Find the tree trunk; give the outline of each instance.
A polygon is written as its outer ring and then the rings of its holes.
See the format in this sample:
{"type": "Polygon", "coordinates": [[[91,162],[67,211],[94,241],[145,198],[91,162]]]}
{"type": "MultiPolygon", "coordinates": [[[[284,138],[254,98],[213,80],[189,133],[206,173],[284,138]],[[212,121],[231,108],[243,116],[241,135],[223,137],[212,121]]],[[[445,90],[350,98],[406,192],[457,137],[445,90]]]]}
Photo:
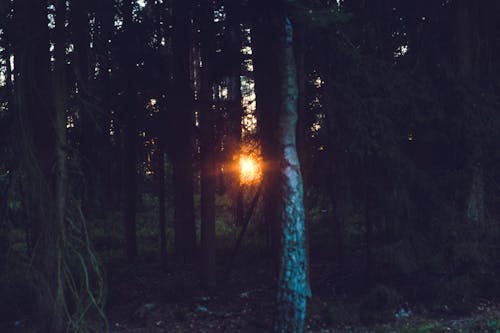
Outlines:
{"type": "Polygon", "coordinates": [[[275,332],[304,332],[306,312],[306,299],[310,294],[310,289],[307,282],[307,264],[305,222],[305,216],[303,202],[303,186],[296,146],[297,104],[298,91],[293,46],[292,24],[286,17],[279,43],[279,55],[281,56],[279,70],[281,85],[280,93],[281,100],[278,126],[280,158],[280,203],[281,213],[280,217],[281,227],[281,253],[279,277],[278,284],[277,311],[273,328],[275,332]]]}
{"type": "MultiPolygon", "coordinates": [[[[53,85],[55,137],[55,169],[54,180],[55,208],[56,206],[54,225],[56,252],[51,255],[57,256],[57,267],[58,279],[56,293],[56,301],[61,304],[56,306],[57,311],[62,311],[58,308],[66,304],[64,282],[61,281],[62,276],[63,258],[65,249],[64,243],[66,208],[66,194],[67,178],[66,155],[65,151],[66,143],[66,69],[66,58],[65,29],[64,24],[66,17],[66,4],[64,0],[57,0],[56,5],[55,51],[55,61],[53,85]]],[[[63,317],[65,315],[61,312],[59,316],[63,317]]]]}
{"type": "MultiPolygon", "coordinates": [[[[225,149],[227,149],[226,162],[230,164],[237,163],[241,147],[242,139],[242,129],[241,125],[243,114],[241,87],[241,67],[242,63],[241,46],[241,34],[239,22],[241,7],[240,1],[228,0],[225,5],[226,11],[226,26],[225,43],[224,47],[226,56],[225,61],[228,71],[227,75],[228,97],[227,103],[228,113],[228,122],[229,128],[226,141],[225,149]]],[[[233,172],[230,177],[231,190],[233,205],[233,217],[235,225],[241,225],[243,222],[244,206],[243,193],[240,185],[239,172],[233,172]]]]}
{"type": "Polygon", "coordinates": [[[457,0],[457,24],[458,46],[457,54],[458,58],[458,68],[460,76],[464,81],[471,79],[472,71],[472,40],[471,14],[469,1],[465,0],[457,0]]]}
{"type": "Polygon", "coordinates": [[[158,182],[159,190],[158,188],[159,211],[159,218],[160,252],[160,260],[163,266],[165,266],[167,262],[167,248],[166,225],[166,201],[165,162],[165,155],[161,147],[157,153],[157,172],[158,182]]]}
{"type": "MultiPolygon", "coordinates": [[[[488,63],[482,61],[483,51],[487,59],[488,50],[481,50],[479,40],[483,36],[478,36],[476,27],[478,23],[473,14],[477,4],[464,0],[457,0],[457,44],[458,68],[459,78],[463,86],[468,87],[473,85],[476,78],[476,72],[483,73],[488,69],[488,63]],[[474,59],[474,55],[481,60],[478,64],[477,59],[474,59]]],[[[481,140],[469,134],[468,142],[469,140],[468,165],[468,170],[471,174],[469,192],[466,199],[466,208],[465,215],[467,221],[480,224],[484,223],[485,217],[485,190],[483,177],[482,154],[481,140]]],[[[465,112],[475,112],[468,110],[462,110],[465,112]]]]}
{"type": "Polygon", "coordinates": [[[175,123],[171,124],[172,136],[176,141],[172,144],[172,153],[174,204],[175,213],[174,220],[175,237],[174,239],[175,257],[181,261],[193,258],[196,250],[196,236],[193,195],[193,168],[192,164],[193,148],[193,128],[194,124],[193,107],[193,92],[191,87],[190,76],[191,23],[190,18],[191,1],[185,0],[173,0],[173,36],[172,40],[173,60],[172,105],[175,111],[175,123]]]}
{"type": "Polygon", "coordinates": [[[263,170],[263,208],[264,214],[263,223],[269,231],[273,269],[277,272],[279,271],[279,238],[280,232],[278,204],[279,196],[279,151],[276,144],[277,140],[276,126],[280,102],[275,93],[276,89],[280,85],[278,69],[280,65],[277,56],[280,51],[276,42],[279,37],[279,27],[273,22],[272,11],[264,12],[267,4],[264,0],[256,0],[253,5],[258,17],[253,27],[252,44],[255,68],[255,84],[258,124],[257,131],[261,144],[264,163],[263,170]]]}
{"type": "Polygon", "coordinates": [[[57,0],[56,5],[56,18],[57,22],[55,30],[55,61],[53,85],[53,93],[55,112],[55,123],[56,139],[55,143],[56,163],[56,184],[55,188],[56,202],[56,216],[55,220],[58,228],[60,228],[62,234],[65,227],[66,195],[67,172],[65,146],[66,148],[66,110],[67,98],[66,75],[66,58],[65,31],[64,24],[66,16],[66,4],[64,0],[57,0]]]}
{"type": "Polygon", "coordinates": [[[203,66],[201,71],[200,94],[199,104],[200,106],[200,125],[201,135],[200,142],[201,164],[201,239],[202,269],[201,280],[203,286],[209,289],[213,289],[216,284],[215,229],[215,200],[216,180],[217,170],[215,158],[216,154],[215,143],[215,118],[214,111],[212,107],[213,103],[211,99],[211,90],[213,78],[213,56],[215,52],[213,47],[214,43],[214,33],[213,10],[212,2],[208,0],[203,0],[201,8],[201,47],[201,51],[203,66]]]}
{"type": "MultiPolygon", "coordinates": [[[[129,262],[132,262],[138,255],[136,235],[136,214],[137,178],[137,163],[136,140],[136,121],[134,115],[129,115],[125,126],[125,139],[124,152],[125,156],[124,161],[124,172],[123,177],[124,187],[124,219],[125,241],[125,248],[126,256],[129,262]]],[[[131,113],[134,111],[133,104],[126,107],[131,109],[126,112],[131,113]]]]}
{"type": "MultiPolygon", "coordinates": [[[[297,114],[298,118],[297,135],[297,150],[299,158],[301,162],[301,173],[303,181],[304,192],[307,193],[309,182],[308,184],[309,166],[305,163],[312,158],[308,154],[308,137],[310,132],[309,123],[307,120],[307,113],[309,110],[307,106],[306,93],[306,83],[307,77],[305,65],[305,50],[306,44],[304,27],[296,24],[294,31],[294,50],[295,54],[297,85],[298,89],[297,104],[297,114]]],[[[309,222],[306,218],[305,223],[306,247],[307,264],[309,264],[310,247],[309,240],[309,222]]],[[[305,207],[309,208],[311,203],[307,195],[305,195],[304,202],[305,207]]],[[[310,285],[309,266],[307,272],[307,284],[310,285]]]]}
{"type": "Polygon", "coordinates": [[[112,103],[113,95],[112,80],[113,72],[111,39],[113,39],[114,29],[114,17],[115,13],[114,9],[113,2],[100,1],[96,11],[96,17],[100,28],[99,33],[99,43],[104,46],[104,54],[100,60],[100,65],[102,69],[99,74],[103,87],[101,102],[100,106],[106,115],[99,120],[103,130],[102,136],[103,145],[107,150],[102,155],[100,167],[102,172],[102,190],[103,196],[101,206],[103,208],[114,210],[119,210],[122,190],[121,185],[122,166],[120,162],[120,147],[117,143],[119,139],[120,134],[116,127],[119,123],[116,112],[112,112],[112,103]],[[112,137],[110,133],[111,122],[113,123],[114,129],[112,137]]]}
{"type": "MultiPolygon", "coordinates": [[[[136,88],[132,80],[129,80],[125,89],[123,104],[125,124],[124,125],[124,170],[123,174],[124,192],[124,220],[125,242],[125,251],[128,261],[131,262],[138,256],[136,233],[136,213],[137,181],[137,117],[136,113],[139,108],[136,88]]],[[[123,8],[124,18],[124,23],[123,28],[128,40],[133,43],[134,39],[132,29],[132,2],[129,0],[124,2],[123,8]]],[[[126,56],[125,73],[133,77],[135,70],[135,58],[132,51],[126,56]]]]}
{"type": "Polygon", "coordinates": [[[373,219],[373,209],[368,201],[371,198],[368,198],[366,202],[365,215],[365,261],[364,284],[367,289],[371,288],[373,281],[373,219]]]}
{"type": "Polygon", "coordinates": [[[335,171],[332,176],[333,181],[330,183],[334,190],[332,191],[331,200],[333,208],[334,219],[333,232],[334,232],[333,239],[334,242],[333,247],[334,252],[333,257],[339,272],[342,272],[344,268],[344,225],[345,221],[348,221],[351,214],[352,204],[352,194],[351,185],[348,178],[347,171],[348,167],[347,156],[339,151],[335,151],[338,155],[338,161],[334,164],[335,171]]]}
{"type": "Polygon", "coordinates": [[[71,2],[71,6],[70,25],[74,42],[74,56],[71,62],[76,78],[77,91],[75,95],[77,97],[76,102],[78,109],[79,122],[77,126],[77,130],[80,143],[78,147],[81,155],[81,162],[86,191],[83,197],[83,209],[89,215],[94,215],[102,210],[101,179],[101,156],[99,156],[99,150],[95,149],[96,146],[103,147],[102,136],[99,132],[98,127],[98,121],[101,117],[88,107],[89,103],[90,89],[89,79],[90,75],[89,53],[90,51],[90,27],[88,14],[89,10],[87,1],[78,0],[71,2]]]}
{"type": "Polygon", "coordinates": [[[58,1],[57,6],[56,54],[58,55],[55,72],[58,76],[54,86],[55,90],[51,92],[51,83],[49,77],[49,55],[48,50],[49,42],[46,5],[43,1],[37,2],[20,0],[15,2],[15,12],[19,35],[25,43],[17,43],[16,56],[16,87],[18,115],[23,133],[19,143],[24,151],[23,167],[31,187],[27,203],[29,216],[33,227],[35,244],[32,262],[37,290],[36,307],[36,326],[39,332],[63,332],[65,328],[64,297],[64,286],[61,278],[62,258],[64,254],[63,240],[64,230],[66,169],[64,152],[65,136],[65,123],[63,91],[57,89],[63,89],[64,57],[64,27],[59,23],[64,15],[63,1],[58,1]],[[59,101],[54,103],[54,97],[59,101]]]}
{"type": "MultiPolygon", "coordinates": [[[[202,145],[201,194],[201,236],[202,270],[202,285],[210,290],[216,286],[216,264],[215,241],[215,209],[216,167],[214,159],[214,153],[210,146],[212,142],[210,142],[208,137],[210,134],[206,133],[202,135],[202,140],[205,140],[204,147],[202,145]]],[[[201,119],[203,120],[209,122],[209,119],[201,119]]]]}
{"type": "Polygon", "coordinates": [[[467,221],[475,223],[480,224],[484,223],[485,219],[486,212],[485,203],[485,188],[483,178],[483,171],[480,163],[476,163],[478,164],[472,167],[472,173],[469,194],[467,200],[466,215],[467,221]]]}

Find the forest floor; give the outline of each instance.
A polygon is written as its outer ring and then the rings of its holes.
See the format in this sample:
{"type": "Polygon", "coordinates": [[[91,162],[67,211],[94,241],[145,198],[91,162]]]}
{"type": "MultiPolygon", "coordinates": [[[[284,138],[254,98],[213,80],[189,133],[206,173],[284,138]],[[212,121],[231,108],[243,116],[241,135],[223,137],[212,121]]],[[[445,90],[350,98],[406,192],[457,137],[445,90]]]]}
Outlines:
{"type": "MultiPolygon", "coordinates": [[[[112,333],[227,332],[268,332],[272,323],[275,295],[274,274],[258,253],[239,257],[229,278],[223,279],[224,274],[219,274],[218,288],[209,294],[199,287],[197,267],[181,267],[168,264],[166,269],[150,259],[130,266],[118,261],[108,263],[107,277],[109,289],[107,308],[110,329],[112,333]]],[[[471,333],[500,333],[500,302],[496,300],[477,300],[464,312],[451,311],[446,305],[431,308],[407,303],[375,302],[375,307],[366,307],[367,299],[366,291],[352,292],[347,296],[334,284],[331,267],[325,262],[312,264],[311,275],[313,297],[308,302],[306,332],[329,333],[438,333],[450,332],[471,333]]],[[[0,333],[33,332],[25,326],[26,321],[10,321],[0,322],[0,333]]],[[[354,287],[360,281],[350,281],[354,287]]]]}
{"type": "MultiPolygon", "coordinates": [[[[152,332],[267,332],[271,326],[275,293],[273,274],[262,264],[258,264],[253,260],[240,260],[240,264],[234,270],[228,279],[222,280],[218,289],[207,295],[193,278],[199,275],[195,268],[162,270],[159,265],[141,264],[119,269],[110,274],[110,293],[109,314],[111,331],[129,333],[152,332]]],[[[500,304],[494,302],[478,301],[472,310],[459,315],[444,311],[428,311],[406,305],[405,308],[394,307],[383,315],[371,318],[369,324],[358,313],[360,303],[344,296],[336,295],[332,280],[320,265],[313,265],[312,274],[314,294],[308,305],[308,316],[306,332],[372,333],[393,332],[417,333],[458,332],[487,332],[500,333],[500,304]]]]}

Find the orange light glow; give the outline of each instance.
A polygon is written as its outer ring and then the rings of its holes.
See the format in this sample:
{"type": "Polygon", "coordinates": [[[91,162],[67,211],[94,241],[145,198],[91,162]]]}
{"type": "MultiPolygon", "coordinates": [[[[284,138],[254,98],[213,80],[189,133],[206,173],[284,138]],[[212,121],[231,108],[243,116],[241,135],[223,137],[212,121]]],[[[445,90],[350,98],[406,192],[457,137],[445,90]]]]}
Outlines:
{"type": "Polygon", "coordinates": [[[261,168],[260,164],[254,157],[250,156],[241,155],[239,160],[240,178],[240,182],[243,184],[251,184],[257,182],[261,177],[261,168]]]}

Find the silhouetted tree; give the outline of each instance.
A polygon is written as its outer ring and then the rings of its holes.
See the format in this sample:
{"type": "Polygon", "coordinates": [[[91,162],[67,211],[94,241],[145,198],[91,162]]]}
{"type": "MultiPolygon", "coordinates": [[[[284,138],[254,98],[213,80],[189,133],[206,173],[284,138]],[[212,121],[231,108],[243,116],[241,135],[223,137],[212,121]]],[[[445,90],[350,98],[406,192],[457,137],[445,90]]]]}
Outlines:
{"type": "Polygon", "coordinates": [[[175,118],[171,119],[168,126],[171,136],[176,141],[172,143],[171,157],[173,172],[173,185],[175,214],[174,219],[175,239],[174,237],[175,256],[179,259],[193,258],[196,247],[196,238],[193,195],[193,168],[192,164],[193,152],[193,133],[194,123],[193,100],[194,96],[190,79],[191,57],[191,1],[183,0],[174,0],[172,5],[173,19],[172,45],[173,55],[171,101],[170,107],[175,110],[175,118]]]}
{"type": "Polygon", "coordinates": [[[256,103],[258,122],[258,134],[262,147],[262,156],[264,161],[263,174],[263,182],[264,186],[263,195],[264,224],[269,230],[272,262],[277,273],[279,264],[279,237],[280,231],[278,210],[279,190],[278,180],[279,170],[279,153],[277,143],[277,135],[276,126],[280,101],[275,92],[280,85],[278,69],[280,65],[278,55],[280,51],[276,42],[280,27],[274,20],[276,16],[276,9],[274,5],[268,6],[266,1],[254,0],[252,4],[252,11],[254,16],[252,40],[252,46],[254,55],[256,103]]]}
{"type": "Polygon", "coordinates": [[[138,101],[138,92],[135,85],[136,65],[137,60],[135,44],[136,40],[133,18],[133,6],[131,0],[125,0],[123,3],[123,34],[122,47],[127,47],[127,52],[124,56],[124,66],[122,74],[125,80],[125,91],[122,97],[122,102],[124,126],[124,162],[123,179],[124,199],[123,203],[124,211],[125,248],[127,257],[129,261],[134,260],[138,253],[137,247],[136,224],[137,188],[137,147],[138,135],[137,122],[138,112],[140,109],[138,101]]]}
{"type": "Polygon", "coordinates": [[[215,230],[215,197],[217,170],[216,163],[216,157],[217,151],[215,137],[215,111],[213,105],[212,95],[213,77],[213,58],[215,53],[214,46],[214,21],[213,17],[214,9],[211,1],[207,0],[202,0],[200,4],[201,54],[202,64],[200,82],[199,111],[200,117],[200,143],[201,165],[201,250],[202,257],[201,260],[202,272],[201,276],[202,284],[208,288],[214,288],[216,284],[215,230]]]}
{"type": "MultiPolygon", "coordinates": [[[[19,76],[16,80],[17,104],[19,123],[24,133],[23,144],[25,151],[23,165],[32,188],[27,206],[33,234],[33,266],[37,288],[37,310],[36,323],[40,331],[49,332],[63,332],[65,328],[65,291],[62,279],[54,279],[54,274],[60,271],[64,254],[63,242],[64,226],[64,186],[64,167],[61,158],[64,134],[60,133],[61,104],[54,108],[49,70],[50,66],[48,49],[49,39],[46,4],[42,1],[36,3],[20,0],[15,2],[16,24],[18,31],[18,37],[27,42],[23,43],[16,43],[16,70],[19,76]],[[57,167],[53,168],[54,161],[57,167]]],[[[57,62],[57,73],[60,74],[61,58],[57,62]]],[[[60,37],[60,26],[58,29],[57,37],[60,37]]]]}

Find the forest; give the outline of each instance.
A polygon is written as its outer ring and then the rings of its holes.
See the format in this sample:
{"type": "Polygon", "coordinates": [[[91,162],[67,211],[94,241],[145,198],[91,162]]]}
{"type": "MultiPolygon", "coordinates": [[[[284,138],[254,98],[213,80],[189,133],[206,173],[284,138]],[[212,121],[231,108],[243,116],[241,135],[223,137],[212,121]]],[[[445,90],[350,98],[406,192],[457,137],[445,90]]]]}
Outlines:
{"type": "Polygon", "coordinates": [[[500,2],[491,0],[0,0],[0,333],[125,332],[182,332],[379,333],[500,332],[500,61],[500,2]]]}

